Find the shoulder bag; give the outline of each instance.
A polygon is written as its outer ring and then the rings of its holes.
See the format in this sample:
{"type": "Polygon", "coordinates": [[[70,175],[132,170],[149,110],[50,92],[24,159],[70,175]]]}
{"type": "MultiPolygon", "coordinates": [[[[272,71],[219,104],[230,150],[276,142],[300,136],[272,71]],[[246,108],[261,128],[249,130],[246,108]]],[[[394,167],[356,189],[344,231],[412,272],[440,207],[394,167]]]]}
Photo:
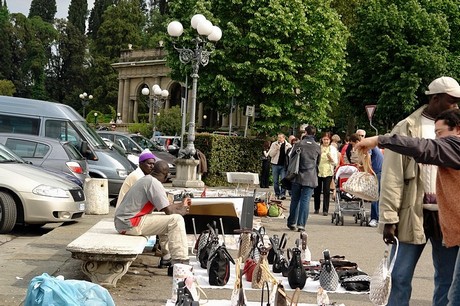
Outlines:
{"type": "Polygon", "coordinates": [[[371,166],[370,162],[370,158],[369,154],[365,154],[363,163],[364,171],[358,171],[353,173],[343,185],[343,191],[347,192],[360,199],[368,201],[377,201],[379,198],[378,185],[378,181],[376,176],[371,166]]]}
{"type": "Polygon", "coordinates": [[[296,242],[296,247],[292,249],[292,256],[289,264],[288,273],[288,282],[291,288],[294,289],[298,288],[302,289],[305,285],[307,277],[305,268],[303,267],[302,258],[302,253],[299,247],[300,242],[299,239],[296,242]]]}
{"type": "Polygon", "coordinates": [[[371,277],[370,284],[370,288],[369,297],[371,302],[375,305],[386,305],[391,291],[391,275],[398,253],[399,243],[396,237],[396,249],[393,257],[390,263],[389,258],[390,251],[391,249],[391,245],[387,245],[387,248],[385,249],[384,256],[374,273],[371,277]]]}
{"type": "Polygon", "coordinates": [[[288,167],[286,173],[285,179],[289,181],[291,181],[295,179],[299,172],[300,162],[300,156],[301,150],[302,149],[298,148],[295,150],[295,154],[292,155],[294,156],[291,156],[288,167]]]}

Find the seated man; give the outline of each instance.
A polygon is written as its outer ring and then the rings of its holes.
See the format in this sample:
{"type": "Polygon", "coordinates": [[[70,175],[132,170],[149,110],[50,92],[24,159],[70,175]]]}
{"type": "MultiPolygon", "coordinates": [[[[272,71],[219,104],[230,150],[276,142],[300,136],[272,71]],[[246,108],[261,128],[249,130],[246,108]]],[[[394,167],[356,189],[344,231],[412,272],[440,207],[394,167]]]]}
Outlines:
{"type": "Polygon", "coordinates": [[[172,268],[175,263],[184,263],[188,264],[189,260],[188,251],[188,245],[184,220],[182,216],[189,212],[190,198],[184,198],[181,203],[170,203],[165,190],[162,184],[166,181],[169,174],[169,168],[167,163],[163,161],[157,161],[154,166],[151,175],[147,175],[138,180],[128,191],[115,212],[114,222],[116,230],[121,234],[132,235],[141,235],[146,236],[159,235],[162,244],[168,244],[168,248],[162,248],[162,250],[169,249],[171,256],[171,265],[168,269],[168,275],[172,276],[172,268]],[[155,210],[165,213],[163,214],[151,214],[155,210]]]}
{"type": "Polygon", "coordinates": [[[139,156],[139,164],[138,168],[127,176],[123,183],[118,196],[116,207],[120,204],[128,190],[141,178],[151,173],[157,158],[154,154],[149,151],[143,151],[139,156]]]}

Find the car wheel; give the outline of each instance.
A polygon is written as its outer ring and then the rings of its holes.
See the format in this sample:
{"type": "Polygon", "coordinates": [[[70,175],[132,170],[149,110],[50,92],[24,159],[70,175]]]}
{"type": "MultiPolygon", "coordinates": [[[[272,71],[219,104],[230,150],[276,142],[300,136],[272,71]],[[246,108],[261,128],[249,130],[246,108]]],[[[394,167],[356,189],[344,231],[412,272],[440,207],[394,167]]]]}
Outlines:
{"type": "Polygon", "coordinates": [[[17,218],[17,214],[16,205],[14,200],[12,196],[5,192],[0,192],[0,233],[8,233],[12,230],[16,223],[17,218]]]}

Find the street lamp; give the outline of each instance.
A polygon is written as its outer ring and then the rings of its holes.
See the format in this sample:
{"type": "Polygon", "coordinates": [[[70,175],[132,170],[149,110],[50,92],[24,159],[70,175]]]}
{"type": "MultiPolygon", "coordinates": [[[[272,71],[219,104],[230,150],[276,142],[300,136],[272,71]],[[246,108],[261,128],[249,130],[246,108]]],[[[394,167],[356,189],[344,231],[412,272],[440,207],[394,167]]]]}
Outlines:
{"type": "Polygon", "coordinates": [[[156,120],[157,108],[158,110],[170,94],[167,90],[162,90],[159,85],[156,84],[152,86],[152,94],[150,94],[150,91],[148,87],[144,87],[141,92],[142,94],[143,95],[149,98],[149,107],[151,108],[152,112],[153,133],[152,137],[155,137],[156,127],[156,120]]]}
{"type": "MultiPolygon", "coordinates": [[[[192,68],[192,72],[191,76],[193,80],[192,87],[191,107],[187,146],[179,151],[179,158],[193,159],[193,156],[197,153],[194,145],[195,135],[195,120],[197,89],[197,82],[199,77],[198,73],[200,65],[205,66],[208,64],[210,56],[213,50],[212,46],[209,45],[208,42],[218,42],[222,36],[222,32],[220,28],[214,25],[201,14],[195,14],[191,20],[191,26],[198,31],[196,37],[191,40],[194,45],[195,49],[177,47],[174,42],[174,48],[179,52],[179,59],[181,63],[186,64],[191,62],[192,68]],[[206,50],[209,46],[210,50],[206,50]]],[[[168,24],[167,30],[169,35],[174,38],[177,38],[183,34],[183,27],[181,23],[177,21],[173,21],[168,24]]]]}
{"type": "MultiPolygon", "coordinates": [[[[194,187],[204,187],[204,183],[199,179],[197,179],[197,168],[199,161],[195,160],[196,150],[194,145],[195,135],[195,122],[197,91],[198,73],[200,65],[205,66],[209,63],[210,56],[214,49],[214,43],[220,40],[222,36],[222,32],[220,28],[214,25],[201,14],[196,14],[191,19],[191,24],[192,28],[196,29],[197,33],[191,41],[194,48],[185,48],[176,46],[176,41],[173,41],[175,50],[179,52],[179,59],[181,63],[186,64],[191,63],[192,68],[192,72],[191,76],[193,81],[192,86],[191,106],[187,145],[185,148],[179,150],[178,158],[176,161],[176,177],[173,181],[173,186],[194,187]]],[[[168,24],[167,31],[170,36],[174,38],[180,37],[183,32],[183,27],[181,23],[177,21],[173,21],[168,24]]]]}
{"type": "Polygon", "coordinates": [[[85,109],[86,107],[93,98],[93,96],[91,95],[89,95],[85,92],[81,93],[79,96],[80,100],[81,98],[81,102],[83,109],[83,118],[85,118],[86,120],[85,114],[86,116],[85,109]]]}
{"type": "Polygon", "coordinates": [[[95,127],[97,124],[97,118],[98,114],[96,111],[94,114],[94,121],[95,127]]]}

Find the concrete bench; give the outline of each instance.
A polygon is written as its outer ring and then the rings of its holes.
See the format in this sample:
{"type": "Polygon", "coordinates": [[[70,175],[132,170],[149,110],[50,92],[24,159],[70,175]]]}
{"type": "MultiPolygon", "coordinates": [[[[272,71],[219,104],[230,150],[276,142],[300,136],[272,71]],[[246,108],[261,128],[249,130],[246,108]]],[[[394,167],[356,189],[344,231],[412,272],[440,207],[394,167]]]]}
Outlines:
{"type": "Polygon", "coordinates": [[[90,279],[94,283],[100,284],[105,287],[115,287],[118,280],[125,274],[132,263],[143,251],[147,243],[147,237],[141,236],[120,235],[115,229],[113,219],[106,218],[100,221],[86,232],[66,246],[66,250],[72,253],[72,257],[83,261],[82,266],[82,270],[90,279]]]}

